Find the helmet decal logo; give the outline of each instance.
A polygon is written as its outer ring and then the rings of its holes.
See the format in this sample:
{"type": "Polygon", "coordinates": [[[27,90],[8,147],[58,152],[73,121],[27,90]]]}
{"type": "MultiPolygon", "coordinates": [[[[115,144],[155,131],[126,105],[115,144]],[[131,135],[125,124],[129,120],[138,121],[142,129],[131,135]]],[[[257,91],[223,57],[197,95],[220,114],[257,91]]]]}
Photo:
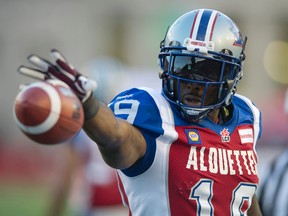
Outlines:
{"type": "Polygon", "coordinates": [[[241,34],[238,29],[236,25],[233,21],[228,19],[228,23],[229,21],[233,27],[230,28],[230,29],[233,34],[235,38],[235,40],[233,44],[235,46],[243,47],[243,39],[241,34]]]}
{"type": "Polygon", "coordinates": [[[238,31],[238,33],[234,33],[235,37],[235,41],[234,41],[233,45],[241,47],[243,47],[243,40],[241,35],[238,31]]]}
{"type": "Polygon", "coordinates": [[[230,134],[228,130],[228,128],[224,128],[220,133],[222,141],[223,142],[229,142],[230,140],[230,134]]]}

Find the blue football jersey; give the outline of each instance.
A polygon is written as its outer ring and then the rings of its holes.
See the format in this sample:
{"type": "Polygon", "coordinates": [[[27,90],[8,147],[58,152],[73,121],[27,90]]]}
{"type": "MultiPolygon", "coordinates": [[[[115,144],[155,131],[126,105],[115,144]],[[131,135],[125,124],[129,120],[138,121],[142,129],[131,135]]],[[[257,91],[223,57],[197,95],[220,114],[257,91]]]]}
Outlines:
{"type": "Polygon", "coordinates": [[[134,88],[121,93],[114,98],[109,105],[116,117],[124,119],[141,130],[147,144],[147,149],[144,157],[138,161],[132,166],[124,170],[118,170],[119,183],[124,203],[128,206],[132,215],[169,215],[173,216],[184,215],[246,215],[251,203],[252,197],[258,185],[256,143],[261,134],[261,114],[248,98],[238,95],[233,96],[233,117],[223,125],[219,125],[209,119],[205,118],[198,123],[189,123],[182,119],[177,109],[169,104],[167,100],[159,93],[147,88],[134,88]]]}

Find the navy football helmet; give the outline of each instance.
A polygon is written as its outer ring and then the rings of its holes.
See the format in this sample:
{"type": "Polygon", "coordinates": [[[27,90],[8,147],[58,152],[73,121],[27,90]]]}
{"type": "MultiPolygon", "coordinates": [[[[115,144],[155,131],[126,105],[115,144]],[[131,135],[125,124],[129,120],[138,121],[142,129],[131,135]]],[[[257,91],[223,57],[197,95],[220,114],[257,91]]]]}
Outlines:
{"type": "Polygon", "coordinates": [[[237,85],[242,76],[242,63],[245,58],[244,50],[245,48],[247,37],[243,38],[236,24],[228,17],[222,13],[214,10],[206,9],[199,9],[187,13],[178,18],[167,31],[164,39],[160,44],[161,49],[159,54],[158,61],[161,71],[159,75],[162,80],[162,94],[174,105],[176,105],[185,120],[192,122],[196,122],[200,120],[213,110],[218,109],[231,103],[232,97],[235,94],[237,85]],[[199,97],[197,105],[188,105],[181,102],[181,92],[180,83],[202,86],[203,92],[199,97]],[[211,91],[213,96],[213,100],[211,100],[211,91]]]}

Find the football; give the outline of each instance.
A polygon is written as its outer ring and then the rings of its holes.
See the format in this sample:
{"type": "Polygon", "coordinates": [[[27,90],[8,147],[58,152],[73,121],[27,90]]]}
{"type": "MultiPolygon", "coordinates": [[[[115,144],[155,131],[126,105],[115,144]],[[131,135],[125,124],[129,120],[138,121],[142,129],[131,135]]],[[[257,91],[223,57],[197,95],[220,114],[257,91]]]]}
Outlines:
{"type": "Polygon", "coordinates": [[[16,97],[14,105],[14,118],[17,125],[24,134],[34,141],[41,144],[55,144],[62,143],[73,137],[82,127],[84,120],[84,114],[81,102],[69,87],[68,85],[58,80],[48,80],[41,82],[36,82],[24,87],[18,94],[16,97]]]}

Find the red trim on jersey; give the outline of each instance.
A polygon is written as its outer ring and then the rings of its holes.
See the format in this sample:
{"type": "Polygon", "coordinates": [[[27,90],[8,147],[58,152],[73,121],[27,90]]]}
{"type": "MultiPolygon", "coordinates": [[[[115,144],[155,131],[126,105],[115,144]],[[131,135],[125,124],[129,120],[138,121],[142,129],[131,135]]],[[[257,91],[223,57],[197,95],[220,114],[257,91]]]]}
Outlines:
{"type": "MultiPolygon", "coordinates": [[[[125,190],[122,182],[120,177],[119,176],[118,171],[116,176],[117,176],[118,183],[118,187],[120,192],[122,196],[122,201],[129,207],[129,203],[127,196],[125,192],[125,190]]],[[[130,212],[130,208],[129,208],[129,212],[130,212]]]]}

